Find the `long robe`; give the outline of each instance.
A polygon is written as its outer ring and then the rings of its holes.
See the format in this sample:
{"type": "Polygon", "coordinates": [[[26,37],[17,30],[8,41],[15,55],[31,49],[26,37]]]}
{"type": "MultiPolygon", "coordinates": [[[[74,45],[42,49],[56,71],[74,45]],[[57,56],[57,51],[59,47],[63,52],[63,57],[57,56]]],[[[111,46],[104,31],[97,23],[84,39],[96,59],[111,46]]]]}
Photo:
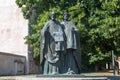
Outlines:
{"type": "Polygon", "coordinates": [[[55,21],[51,20],[47,22],[43,28],[41,32],[41,51],[40,58],[40,62],[43,68],[42,67],[43,73],[44,74],[51,74],[49,75],[54,74],[59,74],[60,57],[60,55],[64,53],[61,52],[63,52],[65,47],[64,44],[64,35],[63,30],[61,24],[57,21],[55,21]]]}
{"type": "Polygon", "coordinates": [[[80,43],[79,32],[75,25],[70,21],[65,21],[61,23],[63,25],[65,34],[66,36],[65,43],[66,41],[66,48],[65,63],[63,64],[67,65],[65,67],[65,73],[68,74],[76,74],[80,73],[81,60],[80,47],[80,43]]]}

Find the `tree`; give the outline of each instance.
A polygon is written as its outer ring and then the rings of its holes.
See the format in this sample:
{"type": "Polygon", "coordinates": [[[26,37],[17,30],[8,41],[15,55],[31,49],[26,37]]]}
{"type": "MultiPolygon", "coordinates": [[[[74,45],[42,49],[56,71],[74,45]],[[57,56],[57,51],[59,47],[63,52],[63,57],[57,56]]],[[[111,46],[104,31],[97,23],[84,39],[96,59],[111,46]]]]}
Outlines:
{"type": "MultiPolygon", "coordinates": [[[[72,20],[78,28],[80,32],[80,38],[81,48],[82,58],[86,58],[87,60],[86,59],[87,65],[88,64],[90,63],[93,64],[99,63],[107,62],[110,58],[111,54],[111,50],[114,50],[116,54],[119,54],[120,50],[120,31],[120,11],[120,0],[77,0],[16,0],[16,2],[18,5],[18,6],[22,8],[23,15],[25,18],[30,20],[29,24],[30,28],[29,35],[24,39],[26,39],[26,43],[30,45],[33,49],[33,55],[35,59],[39,61],[40,47],[39,42],[40,44],[40,37],[39,39],[40,33],[40,32],[45,23],[49,18],[49,14],[54,11],[58,13],[58,15],[57,19],[60,21],[62,21],[62,14],[66,11],[68,11],[70,14],[71,15],[70,20],[72,20]],[[31,18],[31,16],[35,16],[31,18]],[[89,59],[89,63],[88,63],[87,59],[88,61],[89,59]]],[[[83,62],[82,64],[86,64],[86,63],[83,62]]]]}
{"type": "Polygon", "coordinates": [[[72,16],[71,17],[72,21],[73,21],[80,26],[82,26],[78,24],[77,21],[84,16],[84,11],[83,13],[80,9],[80,4],[77,0],[71,1],[73,0],[55,0],[57,1],[53,0],[16,0],[17,5],[22,8],[22,10],[24,18],[29,19],[30,19],[29,25],[30,27],[29,35],[27,36],[26,36],[25,40],[26,38],[26,43],[30,45],[33,49],[33,54],[34,58],[38,60],[39,58],[40,47],[39,42],[40,44],[40,37],[39,39],[40,33],[40,32],[45,23],[49,18],[50,15],[49,14],[54,11],[57,12],[58,16],[58,20],[62,21],[62,15],[65,11],[69,11],[72,16]],[[83,15],[79,15],[79,19],[77,15],[79,14],[80,13],[83,15]],[[33,17],[31,21],[31,15],[32,17],[34,13],[34,18],[33,17]],[[33,11],[34,9],[34,12],[33,11]]]}
{"type": "Polygon", "coordinates": [[[110,62],[111,54],[111,50],[114,50],[116,55],[119,54],[119,48],[120,50],[118,43],[119,45],[119,35],[120,31],[119,33],[120,27],[119,29],[120,23],[120,17],[119,13],[120,15],[119,9],[120,11],[120,4],[119,6],[120,1],[118,0],[109,0],[103,1],[105,0],[100,0],[96,2],[95,1],[94,8],[90,9],[90,15],[88,19],[89,26],[90,30],[89,33],[90,39],[89,41],[91,49],[89,52],[91,53],[87,54],[90,56],[90,63],[96,63],[100,62],[98,63],[108,62],[108,59],[110,62]]]}

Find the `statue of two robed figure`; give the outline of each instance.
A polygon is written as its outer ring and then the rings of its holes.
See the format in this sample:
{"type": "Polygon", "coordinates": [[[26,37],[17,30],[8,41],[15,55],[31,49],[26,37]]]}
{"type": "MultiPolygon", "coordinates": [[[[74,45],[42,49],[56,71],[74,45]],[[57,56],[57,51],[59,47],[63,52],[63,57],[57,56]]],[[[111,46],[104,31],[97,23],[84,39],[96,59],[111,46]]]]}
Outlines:
{"type": "Polygon", "coordinates": [[[73,22],[69,21],[69,18],[70,16],[66,11],[63,15],[63,22],[60,23],[60,22],[56,20],[56,13],[53,12],[50,17],[51,18],[45,25],[41,31],[41,37],[40,35],[41,43],[41,49],[40,58],[40,62],[42,69],[42,73],[45,75],[63,74],[79,74],[80,72],[80,64],[81,60],[80,55],[80,45],[79,32],[77,28],[74,24],[73,22]]]}

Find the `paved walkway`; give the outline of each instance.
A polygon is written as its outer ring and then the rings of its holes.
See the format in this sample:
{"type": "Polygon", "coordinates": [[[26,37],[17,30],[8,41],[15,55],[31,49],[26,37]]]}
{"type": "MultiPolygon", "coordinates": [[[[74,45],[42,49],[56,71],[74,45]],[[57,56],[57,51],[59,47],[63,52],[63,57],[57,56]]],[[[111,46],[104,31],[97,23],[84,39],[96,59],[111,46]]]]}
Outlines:
{"type": "Polygon", "coordinates": [[[114,76],[112,72],[92,72],[90,73],[83,73],[79,75],[61,75],[63,76],[59,75],[54,75],[52,76],[48,75],[50,76],[42,75],[26,75],[12,76],[0,76],[0,80],[120,80],[120,75],[114,76]]]}
{"type": "Polygon", "coordinates": [[[78,77],[27,77],[23,76],[25,77],[8,77],[4,78],[6,77],[2,78],[4,77],[0,78],[0,80],[120,80],[120,76],[88,76],[80,77],[82,76],[78,77]]]}

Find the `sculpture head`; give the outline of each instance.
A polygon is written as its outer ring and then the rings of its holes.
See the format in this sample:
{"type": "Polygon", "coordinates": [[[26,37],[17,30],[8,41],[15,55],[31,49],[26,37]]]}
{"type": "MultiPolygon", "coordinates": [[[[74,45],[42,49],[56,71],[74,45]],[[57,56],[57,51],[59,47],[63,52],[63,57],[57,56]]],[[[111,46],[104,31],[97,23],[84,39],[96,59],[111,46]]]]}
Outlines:
{"type": "Polygon", "coordinates": [[[56,18],[56,14],[57,13],[53,12],[51,14],[51,20],[55,20],[56,18]]]}
{"type": "Polygon", "coordinates": [[[69,17],[69,13],[65,12],[63,15],[63,19],[66,21],[68,21],[69,17]]]}

